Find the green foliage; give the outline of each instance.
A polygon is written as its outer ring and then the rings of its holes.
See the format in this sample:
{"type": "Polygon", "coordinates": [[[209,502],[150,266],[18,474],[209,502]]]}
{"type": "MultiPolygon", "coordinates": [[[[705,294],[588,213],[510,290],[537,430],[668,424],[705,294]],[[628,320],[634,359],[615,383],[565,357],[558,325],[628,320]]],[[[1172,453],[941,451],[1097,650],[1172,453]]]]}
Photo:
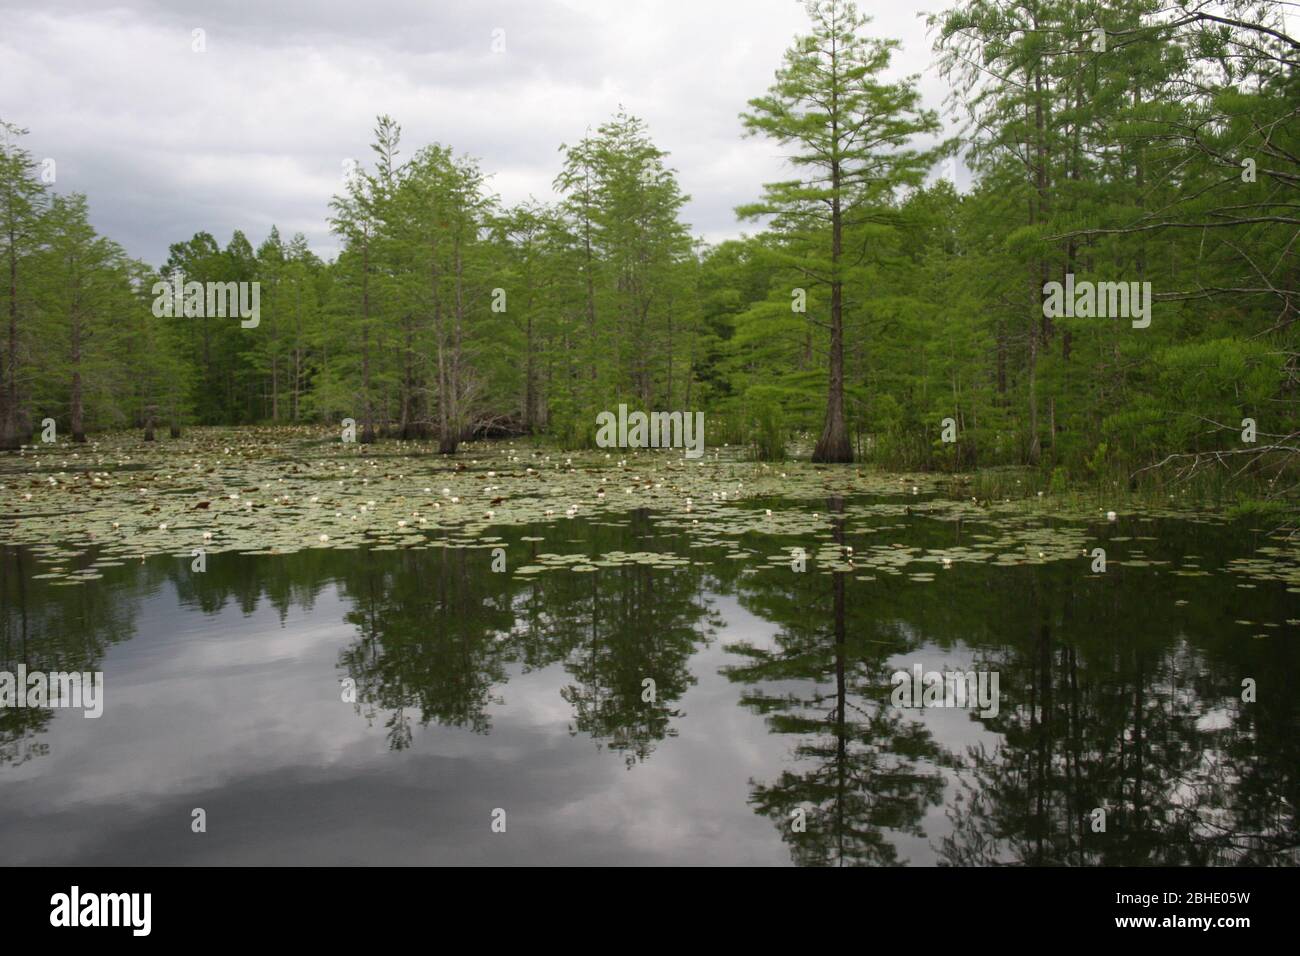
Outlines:
{"type": "Polygon", "coordinates": [[[748,446],[756,457],[778,458],[810,433],[821,461],[863,456],[880,467],[958,472],[1031,465],[1054,492],[1067,479],[1162,489],[1174,467],[1217,489],[1244,479],[1285,496],[1300,482],[1295,214],[1300,178],[1295,42],[1276,9],[1242,0],[1194,3],[959,0],[930,18],[938,62],[968,113],[960,154],[972,185],[958,193],[945,166],[955,144],[918,148],[939,129],[911,77],[884,79],[897,42],[878,37],[849,2],[810,3],[810,30],[788,49],[768,90],[748,103],[743,129],[784,147],[792,173],[737,212],[762,223],[758,233],[705,247],[679,219],[687,198],[642,120],[621,112],[559,152],[555,202],[500,206],[479,163],[437,143],[404,154],[398,123],[378,117],[369,164],[354,171],[330,207],[342,251],[329,263],[274,228],[257,246],[238,231],[223,245],[207,231],[173,244],[157,276],[93,230],[85,197],[51,194],[17,127],[4,124],[0,164],[0,338],[0,445],[20,444],[43,416],[91,430],[121,424],[241,423],[357,419],[363,437],[435,437],[446,452],[470,435],[549,432],[566,448],[591,446],[597,412],[632,408],[707,412],[709,443],[748,446]],[[262,319],[256,330],[222,317],[154,318],[149,292],[156,279],[260,283],[262,319]],[[1045,283],[1150,283],[1149,324],[1134,326],[1135,315],[1044,315],[1045,283]]]}

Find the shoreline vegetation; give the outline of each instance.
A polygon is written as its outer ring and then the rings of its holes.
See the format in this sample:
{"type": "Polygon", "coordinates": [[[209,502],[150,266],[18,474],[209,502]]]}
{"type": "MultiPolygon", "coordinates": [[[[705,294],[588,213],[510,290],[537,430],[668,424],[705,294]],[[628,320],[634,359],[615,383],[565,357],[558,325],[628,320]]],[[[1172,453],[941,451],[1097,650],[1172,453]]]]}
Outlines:
{"type": "Polygon", "coordinates": [[[223,246],[206,230],[174,244],[158,268],[137,260],[90,224],[90,199],[61,188],[12,122],[0,129],[0,448],[107,441],[127,427],[165,449],[192,428],[245,427],[244,445],[268,426],[335,430],[349,422],[363,448],[394,440],[451,457],[484,438],[545,440],[561,451],[593,450],[611,409],[708,419],[707,447],[731,446],[772,465],[790,459],[902,473],[948,474],[979,502],[1030,490],[1053,496],[1210,500],[1234,513],[1295,525],[1300,504],[1300,289],[1297,278],[1300,47],[1279,11],[1247,1],[1090,4],[964,0],[928,18],[934,58],[953,89],[947,128],[921,100],[917,78],[890,69],[899,47],[846,1],[808,3],[808,31],[789,46],[768,89],[738,108],[736,135],[758,136],[783,153],[791,173],[735,212],[757,231],[710,246],[680,216],[689,197],[646,122],[624,110],[560,149],[552,201],[506,205],[492,192],[489,167],[439,142],[411,149],[394,117],[377,117],[368,163],[349,162],[327,215],[342,252],[325,262],[299,233],[286,241],[276,228],[257,246],[240,230],[223,246]],[[179,293],[160,310],[156,289],[179,293]]]}

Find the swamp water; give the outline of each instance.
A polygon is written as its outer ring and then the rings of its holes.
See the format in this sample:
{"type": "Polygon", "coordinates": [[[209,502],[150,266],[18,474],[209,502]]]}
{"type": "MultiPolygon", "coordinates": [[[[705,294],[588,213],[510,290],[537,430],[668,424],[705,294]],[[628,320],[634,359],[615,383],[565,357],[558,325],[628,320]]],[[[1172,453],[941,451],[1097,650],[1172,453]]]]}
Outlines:
{"type": "Polygon", "coordinates": [[[1094,508],[1070,510],[1036,499],[984,505],[922,477],[675,455],[572,454],[502,443],[470,447],[454,458],[196,430],[196,438],[148,447],[123,438],[91,448],[42,450],[4,459],[0,529],[0,670],[103,672],[103,716],[56,708],[0,709],[0,844],[6,864],[294,863],[1221,864],[1296,864],[1300,759],[1300,555],[1283,535],[1196,511],[1144,511],[1110,522],[1094,508]],[[893,707],[891,675],[915,668],[997,673],[1000,701],[995,716],[969,709],[893,707]],[[1096,547],[1106,550],[1106,571],[1093,572],[1096,547]],[[193,833],[194,810],[203,809],[207,832],[193,833]]]}

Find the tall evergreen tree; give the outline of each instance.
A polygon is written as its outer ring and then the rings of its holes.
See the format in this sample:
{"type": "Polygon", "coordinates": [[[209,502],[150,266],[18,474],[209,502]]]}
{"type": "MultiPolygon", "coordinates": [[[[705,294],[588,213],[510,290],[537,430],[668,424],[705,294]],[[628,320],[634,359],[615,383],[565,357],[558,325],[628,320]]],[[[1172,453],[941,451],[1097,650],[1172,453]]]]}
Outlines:
{"type": "MultiPolygon", "coordinates": [[[[798,39],[788,51],[767,94],[750,101],[750,111],[741,115],[747,132],[771,137],[794,150],[787,158],[800,177],[765,185],[763,200],[737,209],[741,216],[775,215],[776,225],[800,240],[789,251],[790,262],[808,282],[829,287],[829,323],[816,322],[829,332],[827,401],[823,429],[812,456],[816,462],[848,462],[853,460],[844,404],[844,289],[846,229],[892,219],[885,207],[901,187],[918,185],[937,157],[936,151],[910,148],[913,137],[939,131],[937,115],[921,108],[916,76],[891,84],[880,80],[899,42],[863,36],[861,32],[869,21],[847,0],[812,0],[806,5],[814,32],[798,39]]],[[[860,261],[865,249],[850,254],[860,261]]]]}

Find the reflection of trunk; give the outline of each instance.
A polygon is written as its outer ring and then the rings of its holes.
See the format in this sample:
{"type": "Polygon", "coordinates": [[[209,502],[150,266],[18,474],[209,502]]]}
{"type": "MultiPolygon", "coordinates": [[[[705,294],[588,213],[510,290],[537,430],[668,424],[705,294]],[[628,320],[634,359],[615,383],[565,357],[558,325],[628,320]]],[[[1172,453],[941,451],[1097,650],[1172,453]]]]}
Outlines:
{"type": "MultiPolygon", "coordinates": [[[[836,838],[839,864],[843,865],[845,852],[844,837],[846,826],[844,817],[848,786],[848,732],[846,724],[847,691],[846,686],[846,651],[845,588],[844,573],[836,571],[832,575],[835,652],[836,694],[836,786],[837,790],[836,811],[836,838]]],[[[833,524],[833,539],[840,547],[842,556],[844,544],[843,514],[845,502],[839,496],[828,499],[828,512],[839,517],[833,524]]]]}
{"type": "Polygon", "coordinates": [[[1069,750],[1067,768],[1070,778],[1069,788],[1070,798],[1067,804],[1071,815],[1070,819],[1077,825],[1079,842],[1077,864],[1081,866],[1085,864],[1083,843],[1086,835],[1085,814],[1088,808],[1082,806],[1082,795],[1080,786],[1081,770],[1079,765],[1083,745],[1079,713],[1078,659],[1075,647],[1069,647],[1066,653],[1066,664],[1070,698],[1068,718],[1069,722],[1069,750]]]}
{"type": "Polygon", "coordinates": [[[1141,836],[1143,829],[1143,805],[1142,800],[1143,778],[1143,703],[1144,675],[1142,657],[1140,651],[1136,656],[1136,670],[1134,682],[1134,725],[1133,744],[1135,755],[1135,761],[1133,795],[1133,805],[1134,817],[1132,826],[1134,834],[1141,836]]]}
{"type": "Polygon", "coordinates": [[[1039,629],[1037,673],[1035,684],[1041,695],[1038,711],[1036,742],[1035,780],[1036,848],[1038,866],[1046,862],[1045,854],[1046,850],[1045,841],[1050,825],[1047,803],[1050,775],[1052,748],[1051,712],[1052,704],[1051,640],[1049,624],[1043,623],[1039,629]]]}

